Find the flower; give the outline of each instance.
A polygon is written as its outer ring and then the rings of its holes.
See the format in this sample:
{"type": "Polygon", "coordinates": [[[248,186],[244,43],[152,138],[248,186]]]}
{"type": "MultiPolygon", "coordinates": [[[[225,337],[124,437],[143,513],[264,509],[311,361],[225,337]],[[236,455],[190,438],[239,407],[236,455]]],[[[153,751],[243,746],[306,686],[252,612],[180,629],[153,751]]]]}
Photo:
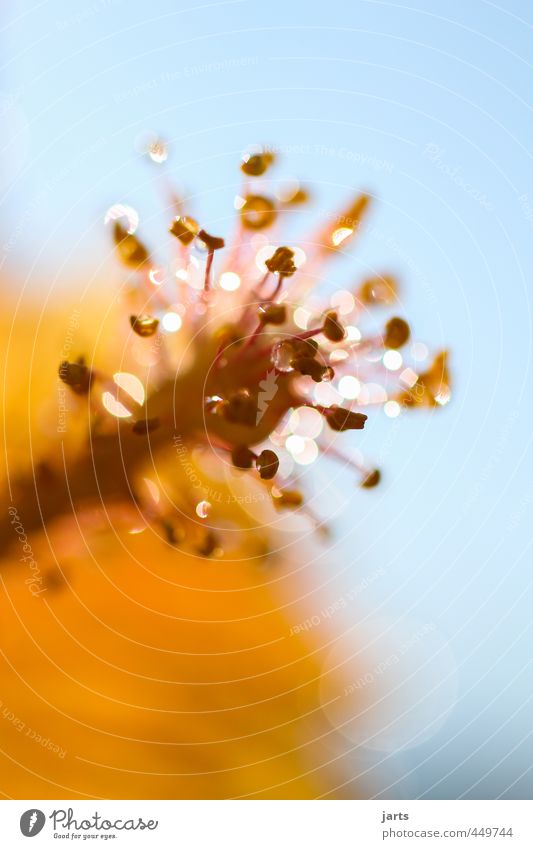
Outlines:
{"type": "MultiPolygon", "coordinates": [[[[367,312],[393,304],[398,287],[390,276],[378,276],[316,302],[308,296],[323,266],[354,239],[370,200],[363,194],[311,241],[310,253],[265,236],[277,213],[306,200],[301,189],[256,206],[253,220],[239,214],[237,240],[227,246],[182,212],[170,222],[172,257],[162,266],[130,227],[109,216],[118,258],[126,269],[127,294],[118,311],[112,352],[77,351],[73,339],[58,357],[55,339],[32,360],[26,351],[30,330],[13,334],[6,427],[11,507],[0,538],[2,548],[23,549],[2,564],[4,593],[1,611],[7,645],[0,675],[13,715],[49,745],[36,742],[11,721],[2,723],[0,743],[9,772],[8,793],[16,798],[43,798],[61,788],[72,797],[186,798],[255,797],[312,798],[347,794],[346,784],[356,771],[352,752],[330,758],[336,734],[325,722],[317,690],[324,660],[323,639],[308,633],[311,614],[323,607],[320,587],[309,587],[278,554],[276,581],[264,581],[249,565],[255,558],[274,562],[270,537],[244,505],[260,496],[276,511],[306,511],[305,497],[286,460],[303,461],[316,453],[353,466],[365,491],[380,483],[380,471],[346,458],[338,444],[362,437],[345,431],[371,427],[379,406],[394,403],[397,409],[443,406],[451,397],[447,353],[410,367],[407,338],[398,351],[399,334],[364,332],[367,312]],[[57,388],[60,410],[68,409],[68,427],[60,417],[56,435],[41,431],[28,415],[30,393],[33,409],[54,400],[57,388]],[[215,469],[212,478],[200,467],[207,459],[215,469]],[[226,547],[226,529],[238,530],[226,547]],[[222,286],[223,275],[231,274],[231,287],[222,286]],[[49,377],[59,364],[57,387],[49,377]]],[[[273,163],[262,161],[241,168],[248,184],[273,163]]],[[[84,330],[99,335],[101,310],[95,309],[84,330]]],[[[299,540],[295,562],[307,556],[299,540]]],[[[350,794],[361,794],[361,786],[350,785],[350,794]]],[[[258,197],[247,185],[242,195],[258,197]]]]}

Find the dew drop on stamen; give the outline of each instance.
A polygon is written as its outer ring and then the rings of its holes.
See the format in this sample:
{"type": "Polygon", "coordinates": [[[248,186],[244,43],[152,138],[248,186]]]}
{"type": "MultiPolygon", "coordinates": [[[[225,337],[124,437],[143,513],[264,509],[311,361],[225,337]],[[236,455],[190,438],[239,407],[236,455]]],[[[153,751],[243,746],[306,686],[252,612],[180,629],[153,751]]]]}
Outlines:
{"type": "Polygon", "coordinates": [[[121,402],[119,402],[111,392],[105,391],[102,395],[102,403],[107,412],[111,415],[117,418],[125,418],[132,415],[131,411],[126,408],[121,402]]]}
{"type": "Polygon", "coordinates": [[[294,358],[294,350],[292,345],[287,341],[281,341],[274,345],[271,356],[271,362],[278,371],[285,373],[289,373],[295,370],[291,365],[291,363],[294,358]]]}

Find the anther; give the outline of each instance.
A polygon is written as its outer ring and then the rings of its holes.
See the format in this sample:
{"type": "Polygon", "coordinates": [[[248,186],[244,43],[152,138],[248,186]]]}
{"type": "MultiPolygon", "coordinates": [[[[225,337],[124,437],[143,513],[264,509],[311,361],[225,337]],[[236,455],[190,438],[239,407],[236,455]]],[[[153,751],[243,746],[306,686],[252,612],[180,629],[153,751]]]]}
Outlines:
{"type": "Polygon", "coordinates": [[[270,258],[265,261],[265,264],[268,270],[273,273],[277,273],[284,277],[292,276],[297,269],[294,263],[294,253],[289,247],[279,247],[270,258]]]}
{"type": "Polygon", "coordinates": [[[392,317],[387,323],[385,328],[384,341],[385,346],[393,349],[397,349],[403,346],[408,340],[410,336],[410,329],[408,324],[404,319],[397,317],[392,317]]]}
{"type": "Polygon", "coordinates": [[[287,508],[295,509],[299,507],[303,504],[303,496],[301,492],[297,490],[273,490],[272,493],[274,504],[278,509],[287,508]]]}
{"type": "Polygon", "coordinates": [[[225,243],[224,239],[220,237],[216,237],[209,234],[203,229],[198,232],[198,238],[204,243],[210,253],[211,252],[224,248],[225,243]]]}
{"type": "Polygon", "coordinates": [[[348,410],[338,406],[332,406],[324,410],[324,414],[327,422],[332,429],[340,432],[348,430],[358,430],[363,429],[366,421],[368,417],[366,415],[348,410]]]}
{"type": "Polygon", "coordinates": [[[274,451],[265,448],[256,459],[256,466],[262,479],[267,480],[274,478],[279,468],[279,461],[278,457],[274,451]]]}
{"type": "Polygon", "coordinates": [[[285,323],[286,319],[286,305],[270,303],[263,303],[258,308],[258,317],[260,322],[264,325],[269,324],[276,325],[281,325],[285,323]]]}
{"type": "Polygon", "coordinates": [[[231,455],[232,462],[235,467],[242,469],[250,469],[256,456],[247,446],[241,445],[233,448],[231,455]]]}
{"type": "Polygon", "coordinates": [[[120,258],[124,264],[130,267],[137,268],[148,260],[149,254],[147,249],[136,235],[128,233],[127,229],[123,227],[117,219],[114,224],[113,233],[114,241],[120,258]]]}
{"type": "Polygon", "coordinates": [[[361,482],[360,486],[364,488],[372,488],[376,486],[380,483],[381,478],[381,474],[378,469],[374,469],[367,474],[361,482]]]}
{"type": "Polygon", "coordinates": [[[145,315],[137,316],[132,315],[130,318],[130,323],[133,330],[136,334],[143,338],[153,336],[156,332],[160,321],[154,317],[145,315]]]}
{"type": "Polygon", "coordinates": [[[186,246],[190,244],[198,234],[199,226],[195,220],[189,217],[183,216],[179,216],[174,219],[168,231],[177,238],[182,244],[186,246]]]}
{"type": "Polygon", "coordinates": [[[246,154],[243,158],[241,165],[242,172],[249,176],[254,176],[254,177],[263,175],[274,160],[273,154],[269,152],[265,152],[258,154],[246,154]]]}
{"type": "Polygon", "coordinates": [[[92,379],[92,375],[89,369],[85,364],[82,357],[75,363],[70,363],[64,360],[59,367],[59,376],[63,383],[69,386],[75,394],[87,394],[90,388],[92,379]]]}
{"type": "Polygon", "coordinates": [[[240,211],[242,224],[245,229],[252,230],[258,230],[265,229],[274,223],[276,216],[276,212],[274,204],[270,199],[260,195],[250,195],[245,198],[245,201],[240,211]]]}
{"type": "Polygon", "coordinates": [[[322,331],[328,340],[332,342],[340,342],[345,338],[346,332],[343,326],[338,320],[337,314],[335,311],[331,311],[326,314],[322,331]]]}

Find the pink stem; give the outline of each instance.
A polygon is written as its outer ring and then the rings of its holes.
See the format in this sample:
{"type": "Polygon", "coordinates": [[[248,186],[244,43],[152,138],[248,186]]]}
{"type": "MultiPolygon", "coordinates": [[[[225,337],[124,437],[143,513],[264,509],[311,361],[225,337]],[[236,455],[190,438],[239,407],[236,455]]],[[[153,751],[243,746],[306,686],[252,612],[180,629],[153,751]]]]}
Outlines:
{"type": "Polygon", "coordinates": [[[320,444],[320,449],[326,456],[330,456],[337,460],[346,464],[353,468],[363,475],[367,476],[370,472],[370,470],[361,465],[332,446],[320,444]]]}
{"type": "Polygon", "coordinates": [[[241,349],[241,353],[250,347],[256,340],[258,336],[263,328],[262,322],[259,322],[252,334],[250,335],[241,349]]]}

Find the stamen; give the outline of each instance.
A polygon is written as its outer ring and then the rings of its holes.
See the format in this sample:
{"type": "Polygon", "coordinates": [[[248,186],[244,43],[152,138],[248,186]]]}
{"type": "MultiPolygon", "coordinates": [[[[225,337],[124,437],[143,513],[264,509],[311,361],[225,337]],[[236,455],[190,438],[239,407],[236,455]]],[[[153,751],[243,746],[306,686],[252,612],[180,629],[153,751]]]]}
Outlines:
{"type": "Polygon", "coordinates": [[[93,376],[91,372],[85,364],[84,360],[81,356],[76,363],[71,363],[64,361],[60,364],[58,372],[62,382],[69,386],[72,391],[76,394],[82,395],[88,393],[91,387],[93,376]]]}

